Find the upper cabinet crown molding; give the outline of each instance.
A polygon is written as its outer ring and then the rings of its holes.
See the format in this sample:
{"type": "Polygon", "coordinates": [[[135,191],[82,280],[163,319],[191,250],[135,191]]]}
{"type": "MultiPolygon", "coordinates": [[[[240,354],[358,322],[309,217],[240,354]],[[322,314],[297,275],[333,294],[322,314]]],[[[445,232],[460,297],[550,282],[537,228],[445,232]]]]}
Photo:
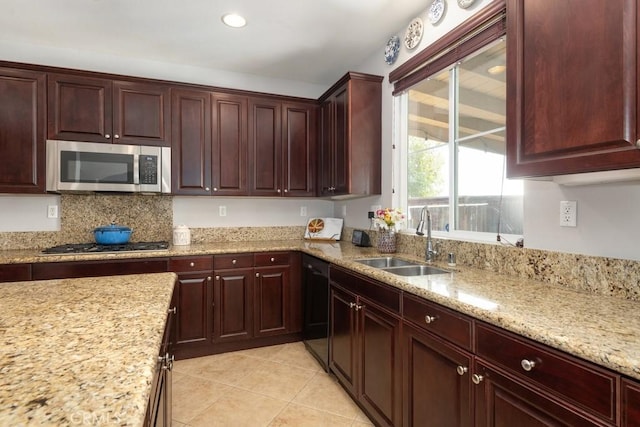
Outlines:
{"type": "Polygon", "coordinates": [[[638,122],[638,10],[635,0],[613,0],[605,2],[582,2],[578,8],[570,2],[507,0],[507,177],[539,177],[640,167],[640,152],[636,142],[640,133],[638,122]]]}

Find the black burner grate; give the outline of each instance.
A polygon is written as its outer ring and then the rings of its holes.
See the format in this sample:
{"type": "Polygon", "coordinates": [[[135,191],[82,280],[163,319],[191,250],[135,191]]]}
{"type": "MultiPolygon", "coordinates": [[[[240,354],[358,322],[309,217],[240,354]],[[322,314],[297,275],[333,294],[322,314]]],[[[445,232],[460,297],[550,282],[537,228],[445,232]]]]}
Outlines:
{"type": "Polygon", "coordinates": [[[157,242],[133,242],[125,244],[103,245],[95,243],[69,244],[61,245],[48,248],[43,250],[42,253],[47,254],[68,254],[91,253],[114,252],[141,251],[167,250],[169,246],[169,243],[165,241],[159,241],[157,242]]]}

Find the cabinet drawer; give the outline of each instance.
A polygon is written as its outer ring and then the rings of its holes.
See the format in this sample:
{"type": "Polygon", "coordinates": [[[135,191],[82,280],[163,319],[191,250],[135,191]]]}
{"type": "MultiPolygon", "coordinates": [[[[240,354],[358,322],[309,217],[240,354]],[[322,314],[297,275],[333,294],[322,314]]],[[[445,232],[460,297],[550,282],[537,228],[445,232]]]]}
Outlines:
{"type": "Polygon", "coordinates": [[[615,406],[618,377],[610,372],[569,355],[487,325],[476,323],[476,352],[478,356],[492,362],[512,374],[522,378],[575,403],[587,412],[601,416],[611,422],[615,422],[616,414],[615,406]],[[524,366],[532,361],[534,366],[524,366]]]}
{"type": "Polygon", "coordinates": [[[215,255],[214,260],[214,269],[224,269],[241,268],[252,267],[254,258],[252,253],[248,253],[246,254],[215,255]]]}
{"type": "Polygon", "coordinates": [[[289,265],[289,252],[272,252],[270,253],[257,253],[254,255],[255,265],[256,267],[260,266],[281,265],[289,265]]]}
{"type": "Polygon", "coordinates": [[[331,265],[329,269],[329,273],[331,281],[337,283],[344,288],[357,294],[388,309],[397,314],[400,314],[401,294],[400,290],[353,273],[336,266],[331,265]]]}
{"type": "Polygon", "coordinates": [[[203,256],[201,257],[190,257],[172,258],[170,261],[170,270],[173,272],[181,272],[198,271],[213,270],[213,256],[203,256]]]}
{"type": "Polygon", "coordinates": [[[405,294],[403,297],[403,315],[405,319],[412,322],[421,328],[431,332],[467,350],[471,350],[472,346],[472,321],[464,316],[460,314],[439,305],[425,300],[415,296],[405,294]]]}

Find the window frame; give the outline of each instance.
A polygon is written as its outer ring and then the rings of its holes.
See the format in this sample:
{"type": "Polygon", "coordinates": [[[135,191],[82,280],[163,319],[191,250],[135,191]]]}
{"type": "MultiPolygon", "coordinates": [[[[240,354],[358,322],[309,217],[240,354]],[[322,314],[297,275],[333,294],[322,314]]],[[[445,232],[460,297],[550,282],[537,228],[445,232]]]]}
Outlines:
{"type": "MultiPolygon", "coordinates": [[[[408,141],[408,121],[403,119],[408,115],[408,89],[428,77],[455,67],[458,62],[502,38],[506,36],[506,5],[504,0],[496,0],[465,22],[390,73],[389,81],[394,84],[393,95],[394,141],[408,141]]],[[[492,241],[513,244],[523,236],[499,232],[483,232],[460,230],[446,231],[432,231],[433,237],[452,238],[468,241],[488,242],[492,241]]],[[[406,194],[408,189],[407,173],[396,174],[392,172],[393,189],[393,203],[408,213],[408,202],[406,194]]],[[[394,144],[393,170],[401,171],[406,168],[408,157],[408,143],[394,144]]],[[[457,128],[457,119],[456,110],[450,108],[449,115],[449,141],[455,140],[452,136],[457,128]]],[[[449,159],[457,163],[457,144],[450,143],[449,159]]],[[[457,184],[455,174],[451,173],[448,178],[450,182],[449,188],[454,189],[457,184]]],[[[456,96],[457,92],[453,84],[449,84],[450,97],[456,96]]],[[[457,200],[451,208],[452,213],[457,207],[457,200]]],[[[407,229],[407,233],[416,229],[407,229]]]]}

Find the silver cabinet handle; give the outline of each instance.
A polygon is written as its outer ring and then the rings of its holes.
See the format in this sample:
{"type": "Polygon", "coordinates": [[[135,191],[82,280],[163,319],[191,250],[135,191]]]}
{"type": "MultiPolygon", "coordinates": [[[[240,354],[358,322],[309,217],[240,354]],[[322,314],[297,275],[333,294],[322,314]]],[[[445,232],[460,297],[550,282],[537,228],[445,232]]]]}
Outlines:
{"type": "Polygon", "coordinates": [[[219,281],[220,280],[220,276],[218,275],[215,276],[216,281],[219,281]]]}
{"type": "Polygon", "coordinates": [[[214,186],[213,191],[217,192],[219,190],[217,189],[219,188],[215,187],[214,186]]]}
{"type": "Polygon", "coordinates": [[[270,260],[271,262],[275,262],[275,258],[273,257],[271,257],[270,260]]]}
{"type": "Polygon", "coordinates": [[[195,263],[194,262],[190,262],[189,266],[192,267],[196,266],[195,265],[195,263]]]}
{"type": "MultiPolygon", "coordinates": [[[[207,278],[207,281],[211,281],[212,279],[211,275],[210,277],[209,275],[207,278]]],[[[216,276],[217,279],[219,279],[219,276],[216,276]]]]}
{"type": "Polygon", "coordinates": [[[534,370],[532,369],[536,366],[536,362],[532,360],[523,359],[521,362],[521,366],[524,370],[528,372],[534,370]]]}
{"type": "Polygon", "coordinates": [[[168,313],[170,314],[174,314],[174,316],[177,312],[177,307],[173,306],[175,307],[168,309],[168,313]]]}
{"type": "Polygon", "coordinates": [[[119,139],[121,137],[117,134],[115,134],[114,137],[115,139],[119,139]]]}
{"type": "Polygon", "coordinates": [[[352,302],[350,304],[349,302],[349,307],[352,308],[356,307],[357,305],[356,303],[352,302]]]}
{"type": "Polygon", "coordinates": [[[289,193],[287,192],[290,190],[286,189],[284,191],[285,193],[289,193]]]}
{"type": "Polygon", "coordinates": [[[237,262],[237,260],[235,259],[234,260],[233,258],[232,263],[234,266],[237,262]]]}
{"type": "Polygon", "coordinates": [[[281,191],[278,187],[277,192],[278,193],[282,192],[281,191]]]}
{"type": "Polygon", "coordinates": [[[427,315],[425,315],[425,319],[424,317],[425,323],[430,324],[436,321],[436,317],[427,315]]]}
{"type": "Polygon", "coordinates": [[[456,369],[457,374],[461,376],[465,374],[468,370],[468,368],[463,366],[459,365],[456,369]]]}
{"type": "Polygon", "coordinates": [[[210,191],[210,188],[209,187],[205,187],[205,191],[210,191]]]}
{"type": "Polygon", "coordinates": [[[260,273],[256,273],[255,276],[255,277],[259,278],[260,277],[260,273]]]}
{"type": "Polygon", "coordinates": [[[472,382],[477,385],[481,383],[484,379],[484,377],[480,375],[477,374],[473,374],[472,377],[472,382]]]}
{"type": "Polygon", "coordinates": [[[111,135],[109,134],[105,134],[105,138],[108,139],[112,138],[111,137],[111,135]]]}
{"type": "Polygon", "coordinates": [[[355,307],[356,311],[362,310],[365,307],[361,305],[356,305],[355,307]]]}

